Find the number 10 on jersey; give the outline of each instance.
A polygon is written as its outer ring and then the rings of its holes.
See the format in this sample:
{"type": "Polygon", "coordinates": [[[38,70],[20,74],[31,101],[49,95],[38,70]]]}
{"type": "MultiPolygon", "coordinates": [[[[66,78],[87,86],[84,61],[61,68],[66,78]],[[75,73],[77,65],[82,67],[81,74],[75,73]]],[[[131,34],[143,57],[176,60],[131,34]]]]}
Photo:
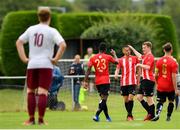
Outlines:
{"type": "Polygon", "coordinates": [[[35,33],[34,36],[35,37],[34,40],[34,46],[41,47],[43,43],[43,41],[44,35],[40,33],[41,34],[35,33]]]}

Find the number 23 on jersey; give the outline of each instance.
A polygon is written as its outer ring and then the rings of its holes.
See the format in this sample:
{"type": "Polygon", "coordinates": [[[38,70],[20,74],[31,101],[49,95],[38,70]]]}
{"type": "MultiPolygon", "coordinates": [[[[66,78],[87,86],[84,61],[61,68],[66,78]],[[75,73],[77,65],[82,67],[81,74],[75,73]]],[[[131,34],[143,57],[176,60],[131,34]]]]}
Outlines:
{"type": "Polygon", "coordinates": [[[97,70],[100,72],[102,72],[107,68],[106,64],[106,60],[104,59],[96,59],[95,61],[97,70]]]}

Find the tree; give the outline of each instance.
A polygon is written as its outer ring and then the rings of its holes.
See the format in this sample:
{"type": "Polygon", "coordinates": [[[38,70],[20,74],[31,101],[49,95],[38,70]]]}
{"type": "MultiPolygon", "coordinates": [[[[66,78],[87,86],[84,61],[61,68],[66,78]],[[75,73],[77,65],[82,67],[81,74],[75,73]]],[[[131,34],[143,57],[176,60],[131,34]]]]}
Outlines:
{"type": "Polygon", "coordinates": [[[125,11],[131,8],[131,0],[100,0],[102,1],[94,0],[81,0],[81,1],[85,6],[86,4],[87,9],[90,11],[120,11],[118,10],[122,11],[125,11]]]}
{"type": "Polygon", "coordinates": [[[54,6],[59,7],[61,6],[66,7],[66,11],[72,11],[72,6],[68,1],[64,0],[1,0],[0,9],[0,26],[4,17],[8,12],[22,10],[35,10],[39,7],[37,6],[54,6]]]}
{"type": "Polygon", "coordinates": [[[179,0],[166,0],[165,3],[165,5],[163,9],[162,8],[162,13],[165,14],[167,14],[171,16],[176,26],[176,30],[178,35],[179,40],[180,38],[180,16],[179,18],[180,11],[180,4],[179,0]]]}

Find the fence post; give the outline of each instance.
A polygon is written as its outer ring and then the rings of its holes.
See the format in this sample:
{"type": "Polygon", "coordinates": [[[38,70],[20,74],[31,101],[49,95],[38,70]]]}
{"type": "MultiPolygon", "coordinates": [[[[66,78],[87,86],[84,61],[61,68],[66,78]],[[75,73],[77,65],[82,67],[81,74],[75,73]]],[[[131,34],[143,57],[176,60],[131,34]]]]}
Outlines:
{"type": "Polygon", "coordinates": [[[71,78],[71,87],[72,99],[72,110],[74,107],[74,88],[73,90],[74,86],[74,78],[71,78]]]}

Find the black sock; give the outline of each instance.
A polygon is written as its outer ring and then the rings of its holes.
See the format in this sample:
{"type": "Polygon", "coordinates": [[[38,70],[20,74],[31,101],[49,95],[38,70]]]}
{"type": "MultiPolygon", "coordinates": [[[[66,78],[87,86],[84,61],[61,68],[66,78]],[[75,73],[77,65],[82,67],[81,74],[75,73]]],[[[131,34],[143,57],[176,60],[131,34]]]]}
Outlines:
{"type": "Polygon", "coordinates": [[[148,113],[149,114],[150,114],[149,111],[149,106],[145,100],[143,100],[142,99],[141,104],[148,113]]]}
{"type": "Polygon", "coordinates": [[[150,107],[149,105],[149,115],[150,113],[153,118],[155,115],[155,105],[153,103],[150,107]]]}
{"type": "Polygon", "coordinates": [[[168,109],[167,113],[168,111],[167,116],[170,117],[172,113],[174,108],[174,104],[173,103],[169,103],[168,108],[168,109]]]}
{"type": "Polygon", "coordinates": [[[160,115],[161,112],[163,107],[163,103],[159,102],[158,103],[157,105],[156,108],[157,106],[156,110],[156,114],[159,115],[160,115]]]}
{"type": "Polygon", "coordinates": [[[99,104],[98,109],[96,113],[96,116],[99,116],[103,109],[102,104],[102,99],[99,104]]]}
{"type": "Polygon", "coordinates": [[[107,119],[108,118],[109,118],[108,110],[106,102],[107,101],[103,99],[102,102],[103,107],[103,111],[107,119]]]}
{"type": "Polygon", "coordinates": [[[125,102],[125,107],[128,114],[129,116],[129,102],[125,102]]]}
{"type": "Polygon", "coordinates": [[[109,118],[108,110],[107,105],[107,103],[104,108],[104,113],[107,119],[108,118],[109,118]]]}
{"type": "Polygon", "coordinates": [[[130,101],[128,102],[129,104],[129,110],[128,115],[131,116],[132,116],[132,110],[134,105],[134,101],[130,101]]]}
{"type": "Polygon", "coordinates": [[[177,95],[175,98],[175,101],[176,111],[178,107],[179,98],[177,95]]]}

